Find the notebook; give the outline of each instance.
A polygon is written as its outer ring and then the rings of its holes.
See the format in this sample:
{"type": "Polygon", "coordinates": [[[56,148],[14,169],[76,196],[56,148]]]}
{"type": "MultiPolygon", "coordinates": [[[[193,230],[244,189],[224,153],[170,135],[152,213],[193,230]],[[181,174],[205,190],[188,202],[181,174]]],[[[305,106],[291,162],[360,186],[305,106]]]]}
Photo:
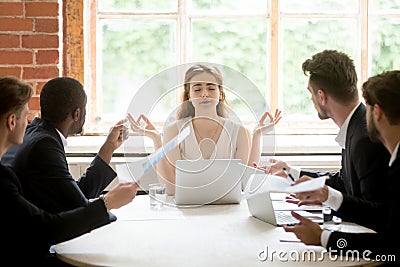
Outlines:
{"type": "MultiPolygon", "coordinates": [[[[262,193],[254,194],[247,198],[247,202],[249,211],[252,216],[256,218],[276,226],[287,225],[292,225],[298,223],[298,220],[291,215],[289,210],[275,210],[271,199],[270,192],[264,192],[262,193]]],[[[295,212],[302,216],[312,220],[315,222],[322,224],[323,220],[322,213],[313,213],[303,210],[299,210],[295,212]]]]}
{"type": "Polygon", "coordinates": [[[235,204],[240,203],[242,190],[241,181],[246,170],[240,165],[241,159],[216,159],[206,160],[202,159],[200,160],[180,160],[176,161],[175,203],[182,206],[187,205],[224,204],[235,204]]]}

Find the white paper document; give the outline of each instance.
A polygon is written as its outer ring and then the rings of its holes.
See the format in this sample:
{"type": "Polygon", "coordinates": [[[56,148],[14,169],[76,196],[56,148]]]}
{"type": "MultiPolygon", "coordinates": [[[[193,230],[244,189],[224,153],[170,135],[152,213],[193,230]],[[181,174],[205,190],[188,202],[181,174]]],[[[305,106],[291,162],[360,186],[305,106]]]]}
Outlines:
{"type": "Polygon", "coordinates": [[[255,193],[271,192],[290,193],[298,193],[318,190],[322,188],[325,184],[325,179],[326,181],[327,176],[318,177],[295,185],[290,185],[293,183],[288,180],[282,177],[268,174],[255,174],[250,178],[253,181],[262,181],[262,184],[251,187],[256,189],[251,192],[246,192],[247,197],[255,193]]]}
{"type": "Polygon", "coordinates": [[[160,161],[173,149],[178,146],[178,144],[182,142],[190,133],[190,128],[186,126],[179,134],[164,145],[160,148],[144,159],[124,164],[117,164],[116,169],[117,175],[121,182],[130,179],[131,181],[138,182],[146,172],[156,165],[160,161]]]}

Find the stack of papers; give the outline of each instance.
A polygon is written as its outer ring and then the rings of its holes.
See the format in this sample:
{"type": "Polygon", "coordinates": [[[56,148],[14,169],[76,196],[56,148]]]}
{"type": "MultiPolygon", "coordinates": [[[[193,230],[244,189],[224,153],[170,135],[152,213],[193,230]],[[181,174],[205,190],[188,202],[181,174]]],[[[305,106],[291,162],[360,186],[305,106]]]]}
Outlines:
{"type": "Polygon", "coordinates": [[[314,191],[321,189],[324,187],[327,176],[318,177],[298,184],[292,185],[294,183],[280,176],[273,175],[267,174],[253,174],[250,178],[245,190],[245,197],[247,198],[251,196],[252,194],[268,192],[291,193],[298,193],[314,191]],[[250,184],[256,181],[261,181],[259,185],[250,184]],[[252,190],[249,189],[252,188],[252,190]]]}

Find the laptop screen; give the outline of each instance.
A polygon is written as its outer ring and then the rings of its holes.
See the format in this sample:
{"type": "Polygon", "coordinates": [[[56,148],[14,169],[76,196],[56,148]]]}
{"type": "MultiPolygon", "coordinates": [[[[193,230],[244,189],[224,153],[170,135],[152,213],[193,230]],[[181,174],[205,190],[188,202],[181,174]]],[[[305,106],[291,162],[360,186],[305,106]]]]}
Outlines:
{"type": "Polygon", "coordinates": [[[223,204],[240,203],[241,199],[241,182],[244,169],[238,164],[242,161],[239,159],[219,159],[203,160],[178,160],[176,163],[176,176],[175,203],[178,205],[194,205],[217,204],[223,204]]]}

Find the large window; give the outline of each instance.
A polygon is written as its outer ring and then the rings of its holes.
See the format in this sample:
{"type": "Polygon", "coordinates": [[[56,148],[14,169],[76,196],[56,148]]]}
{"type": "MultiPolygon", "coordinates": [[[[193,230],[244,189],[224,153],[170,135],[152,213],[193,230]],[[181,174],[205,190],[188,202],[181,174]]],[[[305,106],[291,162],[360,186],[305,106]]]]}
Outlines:
{"type": "MultiPolygon", "coordinates": [[[[335,49],[347,53],[354,59],[359,77],[360,84],[370,76],[385,70],[400,68],[400,39],[398,34],[400,23],[400,2],[396,0],[256,0],[122,0],[85,0],[86,54],[85,84],[90,96],[86,133],[102,132],[107,127],[124,116],[135,93],[149,78],[166,69],[179,64],[201,61],[211,62],[227,66],[242,73],[253,82],[272,109],[279,108],[284,112],[284,119],[278,126],[278,132],[299,133],[330,133],[338,131],[332,122],[319,120],[306,90],[307,78],[301,71],[301,63],[313,54],[326,49],[335,49]]],[[[160,125],[177,105],[178,95],[170,94],[160,101],[151,116],[152,120],[160,125]]],[[[232,99],[239,108],[242,103],[232,99]]],[[[166,89],[160,87],[160,95],[166,89]]]]}

